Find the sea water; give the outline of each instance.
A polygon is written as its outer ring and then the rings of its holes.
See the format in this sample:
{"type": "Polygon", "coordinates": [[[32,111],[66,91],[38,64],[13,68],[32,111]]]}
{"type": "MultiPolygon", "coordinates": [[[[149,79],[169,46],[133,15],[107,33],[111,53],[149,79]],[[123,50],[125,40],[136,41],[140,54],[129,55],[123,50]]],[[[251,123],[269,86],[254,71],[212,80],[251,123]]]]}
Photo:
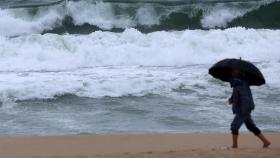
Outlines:
{"type": "Polygon", "coordinates": [[[208,69],[216,62],[225,58],[241,58],[253,62],[263,73],[266,79],[266,84],[259,87],[252,87],[256,108],[252,114],[258,126],[265,131],[280,131],[280,125],[280,11],[280,3],[276,1],[213,1],[207,0],[195,2],[185,0],[173,2],[156,0],[150,1],[123,1],[119,0],[103,1],[86,0],[74,1],[56,1],[52,0],[40,1],[33,0],[19,1],[1,1],[0,20],[0,135],[55,135],[78,134],[111,133],[148,133],[171,132],[229,132],[229,126],[233,117],[231,107],[226,104],[232,90],[228,84],[212,78],[208,73],[208,69]]]}

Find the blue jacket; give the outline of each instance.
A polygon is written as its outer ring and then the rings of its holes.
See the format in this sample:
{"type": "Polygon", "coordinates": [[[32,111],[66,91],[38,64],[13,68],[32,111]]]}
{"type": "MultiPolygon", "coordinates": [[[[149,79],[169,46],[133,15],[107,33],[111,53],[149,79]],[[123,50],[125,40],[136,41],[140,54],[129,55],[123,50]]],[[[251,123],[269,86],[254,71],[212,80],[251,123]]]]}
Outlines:
{"type": "Polygon", "coordinates": [[[232,109],[233,113],[236,114],[250,114],[250,113],[255,107],[255,106],[252,95],[251,90],[247,82],[242,79],[238,78],[234,77],[236,78],[232,78],[230,82],[231,86],[233,89],[232,97],[231,98],[233,102],[232,109]]]}

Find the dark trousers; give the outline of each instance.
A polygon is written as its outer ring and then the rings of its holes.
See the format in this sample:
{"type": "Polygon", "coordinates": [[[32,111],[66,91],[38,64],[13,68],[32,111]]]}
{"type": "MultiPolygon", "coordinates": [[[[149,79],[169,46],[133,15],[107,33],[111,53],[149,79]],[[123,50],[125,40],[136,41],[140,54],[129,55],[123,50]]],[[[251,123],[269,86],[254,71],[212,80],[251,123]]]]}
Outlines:
{"type": "Polygon", "coordinates": [[[246,115],[240,114],[236,114],[234,118],[232,123],[231,124],[231,128],[232,134],[234,134],[238,135],[240,127],[244,122],[248,130],[252,132],[256,135],[259,135],[261,132],[259,128],[257,127],[256,126],[253,120],[252,119],[250,114],[246,115]]]}

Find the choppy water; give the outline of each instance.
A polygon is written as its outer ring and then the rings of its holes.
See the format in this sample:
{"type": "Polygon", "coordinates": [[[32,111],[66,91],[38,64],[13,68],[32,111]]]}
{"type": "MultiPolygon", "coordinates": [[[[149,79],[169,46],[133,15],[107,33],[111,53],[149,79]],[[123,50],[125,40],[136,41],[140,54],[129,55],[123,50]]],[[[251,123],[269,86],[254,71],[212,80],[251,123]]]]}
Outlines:
{"type": "Polygon", "coordinates": [[[278,1],[201,1],[197,2],[189,1],[139,1],[93,1],[89,0],[79,1],[18,1],[0,1],[0,20],[0,135],[54,135],[128,132],[133,133],[144,132],[222,132],[229,131],[229,125],[233,116],[230,107],[226,105],[226,101],[231,92],[229,85],[214,79],[208,75],[208,69],[214,63],[224,58],[242,58],[254,62],[263,72],[267,82],[263,87],[252,87],[257,109],[252,113],[258,125],[265,131],[280,131],[279,105],[280,91],[280,29],[280,6],[278,1]]]}
{"type": "MultiPolygon", "coordinates": [[[[47,32],[59,34],[65,33],[86,34],[99,30],[104,30],[116,32],[121,32],[126,29],[131,28],[135,28],[140,31],[145,32],[193,29],[203,29],[220,28],[239,27],[276,29],[280,28],[280,19],[279,15],[280,5],[280,1],[244,1],[240,2],[224,1],[217,2],[209,1],[201,1],[198,3],[192,3],[172,5],[164,5],[160,3],[136,3],[142,1],[137,1],[133,3],[112,3],[90,0],[83,0],[79,1],[37,1],[2,2],[0,4],[3,8],[7,8],[7,5],[11,7],[29,6],[28,8],[0,9],[0,34],[6,36],[16,36],[37,33],[47,33],[47,32]],[[39,7],[43,5],[46,7],[39,7]],[[56,5],[50,5],[55,3],[56,5]]],[[[181,2],[193,2],[191,1],[178,1],[181,2]]]]}

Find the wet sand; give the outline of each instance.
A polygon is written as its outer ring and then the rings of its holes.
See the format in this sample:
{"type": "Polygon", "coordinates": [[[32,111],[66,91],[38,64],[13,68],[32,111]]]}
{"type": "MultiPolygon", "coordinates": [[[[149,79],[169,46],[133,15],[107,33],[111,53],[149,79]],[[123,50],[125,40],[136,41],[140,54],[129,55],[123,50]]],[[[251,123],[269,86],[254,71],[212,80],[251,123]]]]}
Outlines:
{"type": "Polygon", "coordinates": [[[239,149],[231,149],[231,135],[229,134],[211,133],[213,134],[131,134],[109,135],[92,135],[70,136],[52,136],[40,137],[36,136],[20,137],[0,137],[0,157],[3,158],[132,158],[187,158],[241,158],[280,158],[280,133],[264,133],[272,141],[272,145],[266,149],[262,149],[262,144],[255,136],[250,133],[241,133],[239,141],[239,149]]]}

